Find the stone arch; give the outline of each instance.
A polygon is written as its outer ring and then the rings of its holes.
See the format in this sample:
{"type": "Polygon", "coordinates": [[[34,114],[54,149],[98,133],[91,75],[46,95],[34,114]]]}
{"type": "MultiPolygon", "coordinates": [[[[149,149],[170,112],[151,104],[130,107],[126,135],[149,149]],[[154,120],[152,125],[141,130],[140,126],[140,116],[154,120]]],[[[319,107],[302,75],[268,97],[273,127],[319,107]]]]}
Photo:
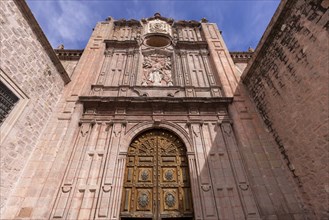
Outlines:
{"type": "Polygon", "coordinates": [[[155,129],[164,129],[174,133],[176,135],[182,140],[186,148],[187,154],[195,153],[194,152],[192,142],[190,137],[188,133],[183,128],[178,125],[174,123],[168,122],[161,122],[158,124],[156,124],[152,121],[148,121],[150,122],[146,122],[140,123],[132,127],[125,135],[123,139],[121,151],[120,153],[124,154],[127,153],[128,147],[132,140],[140,134],[148,130],[155,129]]]}

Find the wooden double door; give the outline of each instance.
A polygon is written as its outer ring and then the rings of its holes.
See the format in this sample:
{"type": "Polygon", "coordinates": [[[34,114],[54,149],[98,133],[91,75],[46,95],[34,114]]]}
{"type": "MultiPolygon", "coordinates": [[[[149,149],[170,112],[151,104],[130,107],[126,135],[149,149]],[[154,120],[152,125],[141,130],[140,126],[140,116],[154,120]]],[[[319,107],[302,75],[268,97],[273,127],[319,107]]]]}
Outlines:
{"type": "Polygon", "coordinates": [[[188,161],[186,155],[186,149],[182,141],[174,134],[165,130],[152,130],[143,133],[134,139],[130,145],[128,151],[125,171],[124,184],[121,207],[121,219],[135,219],[133,218],[158,220],[163,219],[193,219],[193,208],[189,177],[188,161]]]}

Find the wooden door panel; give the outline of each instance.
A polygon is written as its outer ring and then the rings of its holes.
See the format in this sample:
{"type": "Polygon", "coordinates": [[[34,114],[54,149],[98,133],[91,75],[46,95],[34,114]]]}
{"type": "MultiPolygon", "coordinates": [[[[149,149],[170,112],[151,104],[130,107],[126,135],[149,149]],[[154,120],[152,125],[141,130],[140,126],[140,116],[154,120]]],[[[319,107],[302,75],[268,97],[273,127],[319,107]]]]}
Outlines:
{"type": "Polygon", "coordinates": [[[163,214],[167,214],[167,212],[176,211],[174,212],[179,212],[179,204],[180,200],[179,199],[178,188],[162,188],[161,191],[161,200],[160,198],[161,209],[160,213],[163,214]]]}
{"type": "Polygon", "coordinates": [[[161,170],[161,174],[162,178],[160,183],[175,184],[177,185],[178,184],[177,179],[178,181],[178,176],[177,167],[162,167],[161,170]]]}
{"type": "Polygon", "coordinates": [[[136,188],[136,194],[135,201],[136,211],[147,211],[152,212],[153,204],[153,188],[136,188]]]}
{"type": "Polygon", "coordinates": [[[121,217],[140,218],[147,218],[151,217],[155,220],[160,219],[165,219],[175,217],[193,217],[193,209],[190,185],[189,180],[189,173],[185,147],[179,138],[170,132],[162,130],[154,130],[145,133],[135,138],[128,149],[127,162],[125,173],[124,186],[121,209],[121,217]]]}
{"type": "Polygon", "coordinates": [[[153,171],[153,167],[138,167],[138,178],[136,182],[138,183],[136,184],[153,184],[153,177],[154,179],[153,171]]]}

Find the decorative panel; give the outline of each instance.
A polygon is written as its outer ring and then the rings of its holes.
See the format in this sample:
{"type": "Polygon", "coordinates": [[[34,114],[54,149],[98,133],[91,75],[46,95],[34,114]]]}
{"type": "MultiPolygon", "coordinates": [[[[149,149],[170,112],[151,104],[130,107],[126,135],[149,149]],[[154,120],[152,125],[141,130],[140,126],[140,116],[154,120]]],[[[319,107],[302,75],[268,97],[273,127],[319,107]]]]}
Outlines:
{"type": "Polygon", "coordinates": [[[191,76],[192,85],[198,87],[208,87],[209,85],[208,78],[207,80],[207,75],[205,69],[204,62],[203,64],[202,58],[199,53],[189,53],[189,55],[187,57],[188,62],[190,71],[190,78],[191,76]]]}

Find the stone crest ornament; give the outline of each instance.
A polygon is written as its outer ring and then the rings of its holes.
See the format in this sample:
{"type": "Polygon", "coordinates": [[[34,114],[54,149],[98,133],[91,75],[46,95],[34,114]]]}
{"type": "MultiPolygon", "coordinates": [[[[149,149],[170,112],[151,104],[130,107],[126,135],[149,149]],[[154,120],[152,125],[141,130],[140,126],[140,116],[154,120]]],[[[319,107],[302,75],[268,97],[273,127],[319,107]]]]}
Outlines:
{"type": "Polygon", "coordinates": [[[164,23],[160,23],[156,22],[158,23],[150,23],[150,32],[162,33],[166,32],[166,27],[164,23]]]}
{"type": "Polygon", "coordinates": [[[144,208],[148,205],[149,201],[148,195],[144,192],[139,196],[138,201],[138,203],[140,207],[144,208]]]}
{"type": "Polygon", "coordinates": [[[142,85],[145,86],[173,86],[172,76],[172,72],[171,57],[168,57],[163,55],[157,54],[156,54],[148,56],[144,56],[143,69],[143,74],[142,85]]]}

